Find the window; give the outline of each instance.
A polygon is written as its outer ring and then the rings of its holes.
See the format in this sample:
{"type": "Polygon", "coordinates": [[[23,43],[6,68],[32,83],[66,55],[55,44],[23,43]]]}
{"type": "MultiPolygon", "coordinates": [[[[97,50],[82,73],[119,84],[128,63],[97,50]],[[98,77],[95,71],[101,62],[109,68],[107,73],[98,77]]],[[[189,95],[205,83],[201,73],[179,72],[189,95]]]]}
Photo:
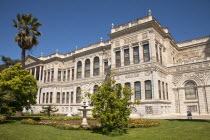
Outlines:
{"type": "Polygon", "coordinates": [[[107,74],[109,70],[108,61],[104,62],[104,74],[107,74]]]}
{"type": "Polygon", "coordinates": [[[63,70],[63,81],[66,81],[66,70],[63,70]]]}
{"type": "Polygon", "coordinates": [[[66,103],[69,103],[69,92],[67,92],[66,97],[66,103]]]}
{"type": "Polygon", "coordinates": [[[44,82],[46,82],[46,69],[44,72],[44,82]]]}
{"type": "Polygon", "coordinates": [[[140,82],[136,82],[134,83],[135,93],[135,99],[141,99],[141,83],[140,82]]]}
{"type": "Polygon", "coordinates": [[[98,85],[95,85],[93,91],[94,94],[96,94],[98,90],[98,85]]]}
{"type": "Polygon", "coordinates": [[[82,76],[82,62],[80,60],[77,64],[77,79],[80,79],[82,76]]]}
{"type": "Polygon", "coordinates": [[[45,103],[45,93],[43,93],[42,103],[45,103]]]}
{"type": "Polygon", "coordinates": [[[152,87],[151,82],[152,81],[148,80],[146,81],[145,82],[145,99],[152,99],[152,87]]]}
{"type": "Polygon", "coordinates": [[[80,87],[77,87],[76,92],[76,103],[80,103],[81,101],[81,91],[80,87]]]}
{"type": "Polygon", "coordinates": [[[146,62],[150,61],[150,57],[149,44],[144,44],[143,46],[143,50],[144,62],[146,62]]]}
{"type": "Polygon", "coordinates": [[[53,92],[50,92],[50,103],[52,103],[52,100],[53,92]]]}
{"type": "Polygon", "coordinates": [[[160,62],[162,65],[162,48],[160,46],[159,50],[160,54],[160,62]]]}
{"type": "Polygon", "coordinates": [[[46,96],[46,103],[48,103],[48,99],[49,93],[47,91],[46,96]]]}
{"type": "Polygon", "coordinates": [[[54,79],[54,70],[52,68],[51,73],[51,81],[55,80],[54,79]]]}
{"type": "Polygon", "coordinates": [[[74,69],[72,69],[72,80],[74,80],[74,69]]]}
{"type": "Polygon", "coordinates": [[[51,81],[50,80],[50,70],[48,70],[47,82],[51,81]]]}
{"type": "Polygon", "coordinates": [[[94,60],[94,70],[93,75],[96,76],[94,75],[99,75],[100,71],[99,70],[100,66],[99,65],[99,57],[95,57],[94,60]]]}
{"type": "Polygon", "coordinates": [[[130,58],[129,53],[129,49],[125,49],[124,52],[124,63],[125,67],[126,65],[130,65],[130,58]]]}
{"type": "Polygon", "coordinates": [[[57,94],[56,103],[60,103],[60,92],[57,92],[57,94]]]}
{"type": "Polygon", "coordinates": [[[190,81],[186,83],[185,86],[185,96],[187,100],[196,99],[197,97],[196,93],[197,91],[196,84],[192,81],[190,81]]]}
{"type": "Polygon", "coordinates": [[[85,77],[90,77],[90,60],[88,58],[85,62],[85,77]]]}
{"type": "Polygon", "coordinates": [[[133,56],[134,64],[140,63],[139,62],[139,46],[137,46],[133,48],[133,56]]]}
{"type": "Polygon", "coordinates": [[[197,106],[195,105],[190,105],[192,106],[187,106],[187,111],[196,112],[197,112],[197,106]]]}
{"type": "Polygon", "coordinates": [[[161,99],[161,83],[159,79],[158,81],[158,85],[159,95],[159,99],[161,99]]]}
{"type": "Polygon", "coordinates": [[[63,92],[62,97],[62,102],[64,105],[65,101],[65,92],[63,92]]]}
{"type": "Polygon", "coordinates": [[[165,100],[165,89],[164,82],[162,82],[163,95],[163,100],[165,100]]]}
{"type": "Polygon", "coordinates": [[[70,81],[70,69],[68,69],[67,72],[67,81],[70,81]]]}
{"type": "Polygon", "coordinates": [[[71,103],[73,103],[74,95],[73,91],[72,93],[71,91],[71,103]]]}
{"type": "MultiPolygon", "coordinates": [[[[128,86],[126,87],[131,88],[131,85],[128,81],[126,84],[125,82],[125,86],[128,86]]],[[[130,96],[130,101],[131,99],[131,94],[130,96]]]]}
{"type": "Polygon", "coordinates": [[[168,84],[166,82],[166,99],[168,100],[169,99],[168,92],[168,84]]]}
{"type": "Polygon", "coordinates": [[[156,44],[155,43],[156,53],[156,61],[159,62],[159,60],[158,49],[158,45],[156,44]]]}
{"type": "Polygon", "coordinates": [[[58,81],[61,81],[61,70],[58,70],[58,81]]]}
{"type": "Polygon", "coordinates": [[[120,51],[117,51],[116,54],[116,67],[120,67],[121,65],[121,56],[120,51]]]}

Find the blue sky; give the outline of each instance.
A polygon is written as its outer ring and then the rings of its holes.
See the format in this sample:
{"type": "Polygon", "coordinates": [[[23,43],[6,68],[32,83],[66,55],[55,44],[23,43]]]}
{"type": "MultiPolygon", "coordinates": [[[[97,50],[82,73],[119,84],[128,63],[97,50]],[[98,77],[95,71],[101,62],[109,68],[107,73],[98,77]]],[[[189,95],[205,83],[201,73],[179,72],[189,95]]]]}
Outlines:
{"type": "Polygon", "coordinates": [[[106,35],[110,34],[111,24],[113,22],[116,26],[125,23],[148,15],[148,10],[152,9],[152,14],[164,27],[168,27],[169,31],[177,42],[188,40],[208,35],[210,35],[210,0],[0,0],[0,55],[8,56],[14,59],[20,59],[21,50],[17,44],[13,39],[15,34],[18,32],[13,26],[12,20],[15,19],[18,13],[23,14],[30,13],[35,17],[39,18],[39,22],[43,24],[40,30],[44,36],[39,37],[40,43],[33,49],[32,53],[26,52],[36,57],[40,56],[41,52],[46,56],[53,53],[58,49],[60,53],[67,53],[75,50],[75,46],[81,48],[100,41],[100,37],[103,37],[103,40],[107,40],[110,38],[106,35]]]}

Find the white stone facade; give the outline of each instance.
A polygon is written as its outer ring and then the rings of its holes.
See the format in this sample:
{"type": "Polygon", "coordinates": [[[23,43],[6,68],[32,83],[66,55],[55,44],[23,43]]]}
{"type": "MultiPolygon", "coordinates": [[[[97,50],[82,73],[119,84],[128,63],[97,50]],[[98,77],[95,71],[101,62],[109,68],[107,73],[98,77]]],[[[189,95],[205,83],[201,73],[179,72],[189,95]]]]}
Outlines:
{"type": "Polygon", "coordinates": [[[78,108],[81,106],[81,99],[77,91],[81,88],[84,97],[84,93],[93,93],[97,86],[104,82],[106,75],[106,71],[110,70],[115,72],[114,76],[118,84],[127,85],[131,87],[133,94],[130,101],[135,101],[135,98],[140,99],[141,105],[135,105],[132,109],[132,116],[137,116],[141,115],[148,116],[155,115],[159,116],[168,115],[186,115],[187,110],[191,110],[193,114],[200,115],[209,115],[210,109],[210,36],[203,37],[187,41],[177,43],[169,33],[168,29],[163,27],[150,15],[139,19],[116,27],[113,26],[109,35],[110,40],[106,41],[102,41],[86,47],[78,49],[72,52],[65,54],[56,53],[45,57],[42,56],[37,58],[28,55],[26,62],[26,66],[37,80],[39,89],[37,95],[37,104],[33,106],[34,113],[40,113],[41,107],[50,104],[55,106],[59,109],[58,113],[65,114],[70,113],[75,114],[79,114],[78,108]]]}

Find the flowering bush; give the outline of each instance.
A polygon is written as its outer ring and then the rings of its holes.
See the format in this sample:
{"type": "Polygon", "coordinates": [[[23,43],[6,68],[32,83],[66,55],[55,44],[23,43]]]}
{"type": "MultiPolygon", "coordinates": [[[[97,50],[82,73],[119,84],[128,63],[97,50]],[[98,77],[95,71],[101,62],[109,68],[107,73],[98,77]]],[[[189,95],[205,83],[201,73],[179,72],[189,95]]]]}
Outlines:
{"type": "Polygon", "coordinates": [[[7,118],[5,116],[0,114],[0,122],[2,122],[7,118]]]}
{"type": "MultiPolygon", "coordinates": [[[[82,120],[82,117],[78,116],[74,117],[41,117],[41,120],[56,120],[60,121],[63,120],[61,121],[65,120],[63,121],[72,120],[82,120]]],[[[95,118],[91,117],[87,117],[88,120],[97,120],[95,118]]]]}
{"type": "Polygon", "coordinates": [[[150,120],[136,119],[131,119],[128,126],[131,128],[137,128],[144,127],[159,126],[160,125],[160,121],[150,120]]]}

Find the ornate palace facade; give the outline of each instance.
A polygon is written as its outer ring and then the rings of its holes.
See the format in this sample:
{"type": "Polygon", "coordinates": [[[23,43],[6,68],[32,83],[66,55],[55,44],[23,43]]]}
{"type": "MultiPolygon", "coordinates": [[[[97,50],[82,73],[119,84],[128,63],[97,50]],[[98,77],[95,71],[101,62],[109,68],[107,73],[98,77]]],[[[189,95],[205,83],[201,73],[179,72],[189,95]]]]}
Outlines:
{"type": "Polygon", "coordinates": [[[126,85],[132,88],[133,94],[130,100],[140,99],[141,104],[133,107],[131,115],[137,116],[141,114],[148,115],[186,115],[187,110],[191,110],[194,115],[209,115],[210,109],[210,36],[207,36],[177,43],[170,34],[167,28],[162,27],[157,20],[153,18],[150,12],[148,16],[115,27],[112,25],[111,33],[109,34],[110,40],[106,41],[101,41],[83,48],[77,49],[75,51],[65,54],[56,53],[48,56],[42,56],[37,58],[32,56],[28,56],[26,62],[26,67],[37,80],[39,89],[37,95],[37,104],[33,106],[34,113],[40,113],[41,107],[49,104],[55,106],[59,109],[58,113],[67,114],[67,113],[78,114],[82,101],[80,90],[84,93],[92,93],[96,92],[99,85],[104,82],[108,71],[116,71],[113,75],[118,84],[126,85]]]}

